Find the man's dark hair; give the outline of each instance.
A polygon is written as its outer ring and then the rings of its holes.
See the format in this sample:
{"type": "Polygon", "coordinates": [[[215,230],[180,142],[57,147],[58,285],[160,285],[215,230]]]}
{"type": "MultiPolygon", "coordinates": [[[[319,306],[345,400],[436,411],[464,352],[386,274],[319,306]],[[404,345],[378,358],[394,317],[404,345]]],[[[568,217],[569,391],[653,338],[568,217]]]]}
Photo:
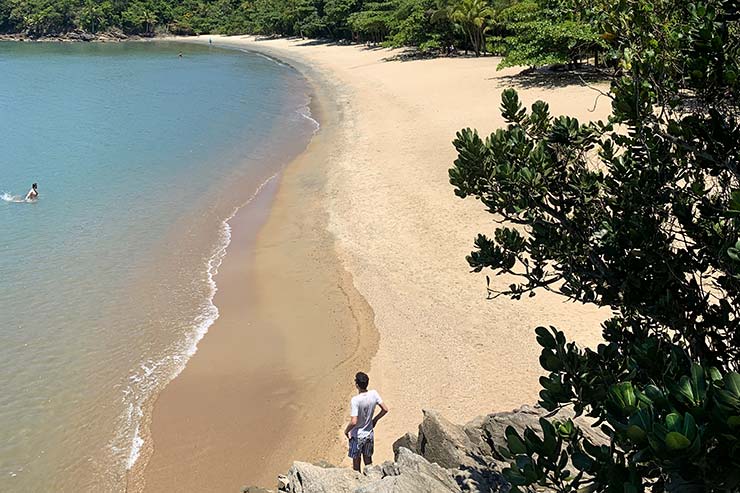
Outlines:
{"type": "Polygon", "coordinates": [[[355,376],[355,383],[359,386],[361,390],[367,390],[367,389],[369,382],[369,378],[367,374],[363,372],[358,372],[355,376]]]}

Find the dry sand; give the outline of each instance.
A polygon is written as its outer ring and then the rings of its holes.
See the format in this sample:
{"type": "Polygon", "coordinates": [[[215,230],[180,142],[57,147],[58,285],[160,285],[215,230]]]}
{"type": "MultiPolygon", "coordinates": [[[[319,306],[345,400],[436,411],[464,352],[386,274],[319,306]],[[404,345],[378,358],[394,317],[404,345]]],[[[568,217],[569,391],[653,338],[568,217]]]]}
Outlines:
{"type": "MultiPolygon", "coordinates": [[[[440,410],[452,421],[463,422],[478,415],[537,401],[539,368],[534,326],[554,324],[583,344],[594,345],[599,339],[598,324],[607,314],[544,293],[520,302],[501,298],[487,302],[484,275],[470,273],[465,259],[478,232],[492,233],[495,225],[478,201],[457,199],[446,175],[456,155],[451,143],[456,131],[470,125],[485,134],[504,124],[498,111],[501,90],[514,85],[527,105],[544,98],[554,114],[571,114],[584,120],[606,118],[609,102],[584,86],[553,84],[553,78],[522,79],[516,69],[496,71],[497,58],[386,61],[397,52],[353,46],[324,45],[296,40],[257,41],[248,37],[211,37],[216,45],[238,46],[275,55],[296,65],[315,83],[324,107],[322,130],[299,160],[288,168],[253,253],[233,242],[217,280],[219,292],[215,301],[221,314],[182,374],[165,389],[155,406],[152,427],[154,451],[145,474],[148,491],[165,491],[181,484],[197,491],[233,491],[242,484],[274,485],[273,477],[294,459],[347,464],[339,431],[345,421],[353,371],[364,369],[392,410],[376,430],[376,460],[390,459],[392,440],[418,426],[423,408],[440,410]],[[235,296],[246,288],[252,296],[235,296]],[[262,339],[274,342],[255,346],[262,339]]],[[[239,216],[232,225],[239,231],[239,216]]]]}

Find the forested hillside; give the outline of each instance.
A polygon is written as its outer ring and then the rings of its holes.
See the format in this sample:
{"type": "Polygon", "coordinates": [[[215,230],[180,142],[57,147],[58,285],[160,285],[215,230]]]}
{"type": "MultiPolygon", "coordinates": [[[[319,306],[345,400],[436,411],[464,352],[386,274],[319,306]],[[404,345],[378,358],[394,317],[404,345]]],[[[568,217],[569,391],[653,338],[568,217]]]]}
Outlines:
{"type": "Polygon", "coordinates": [[[281,35],[377,43],[393,46],[416,46],[423,50],[464,51],[477,55],[489,53],[506,55],[505,64],[541,65],[551,63],[570,63],[604,48],[604,41],[591,26],[593,19],[584,18],[573,0],[223,0],[0,0],[0,33],[38,37],[62,34],[72,31],[84,31],[91,34],[113,30],[145,36],[160,34],[188,35],[205,33],[281,35]]]}

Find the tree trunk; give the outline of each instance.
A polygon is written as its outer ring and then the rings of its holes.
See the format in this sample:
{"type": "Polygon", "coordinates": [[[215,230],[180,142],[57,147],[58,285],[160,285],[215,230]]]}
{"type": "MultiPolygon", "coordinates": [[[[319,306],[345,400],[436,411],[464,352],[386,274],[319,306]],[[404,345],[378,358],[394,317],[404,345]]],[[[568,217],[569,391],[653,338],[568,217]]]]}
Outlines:
{"type": "MultiPolygon", "coordinates": [[[[476,37],[475,27],[472,27],[467,29],[468,34],[471,44],[471,45],[476,57],[480,56],[479,50],[479,46],[476,37]]],[[[467,55],[467,51],[466,49],[466,53],[467,55]]]]}

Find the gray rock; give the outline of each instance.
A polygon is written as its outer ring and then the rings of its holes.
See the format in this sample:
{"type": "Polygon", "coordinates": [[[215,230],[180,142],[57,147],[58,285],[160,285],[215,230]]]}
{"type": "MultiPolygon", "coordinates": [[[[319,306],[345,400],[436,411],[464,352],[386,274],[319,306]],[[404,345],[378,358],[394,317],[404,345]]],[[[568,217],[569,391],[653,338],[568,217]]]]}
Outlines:
{"type": "Polygon", "coordinates": [[[287,476],[282,474],[278,476],[278,490],[281,491],[286,491],[289,486],[289,480],[287,476]]]}
{"type": "Polygon", "coordinates": [[[279,491],[291,493],[340,493],[353,491],[360,485],[364,478],[364,476],[358,472],[345,468],[326,468],[303,462],[294,462],[287,475],[287,487],[279,491]]]}
{"type": "Polygon", "coordinates": [[[432,464],[419,455],[405,448],[400,448],[396,462],[383,464],[383,471],[387,473],[382,479],[363,485],[355,490],[354,493],[420,493],[424,492],[433,493],[456,493],[461,491],[451,474],[437,464],[432,464]]]}
{"type": "Polygon", "coordinates": [[[393,443],[392,448],[394,453],[394,457],[397,457],[400,448],[405,448],[410,450],[413,452],[418,453],[417,445],[418,443],[418,439],[417,435],[409,432],[404,435],[398,439],[393,443]]]}
{"type": "MultiPolygon", "coordinates": [[[[363,475],[368,478],[369,481],[376,481],[380,480],[385,476],[389,474],[384,470],[382,465],[380,466],[375,465],[371,465],[364,468],[363,475]]],[[[386,462],[386,464],[393,464],[395,463],[386,462]]]]}
{"type": "Polygon", "coordinates": [[[415,473],[421,476],[419,479],[427,483],[431,486],[435,485],[447,487],[451,492],[460,490],[448,471],[444,469],[437,464],[431,463],[421,456],[405,448],[399,449],[398,457],[396,461],[403,476],[411,473],[415,473]]]}
{"type": "Polygon", "coordinates": [[[128,37],[127,36],[123,31],[119,29],[114,27],[115,28],[109,28],[108,33],[111,37],[119,39],[125,39],[128,37]]]}
{"type": "Polygon", "coordinates": [[[481,468],[471,467],[455,471],[454,477],[463,492],[478,493],[506,493],[510,490],[510,486],[503,476],[496,470],[492,468],[481,468]]]}
{"type": "MultiPolygon", "coordinates": [[[[484,493],[507,493],[511,488],[499,472],[508,465],[498,450],[506,444],[505,431],[508,426],[513,426],[521,435],[527,426],[541,432],[539,419],[548,413],[539,407],[524,406],[511,412],[495,413],[477,418],[462,426],[450,422],[435,412],[426,410],[417,436],[409,433],[398,439],[393,445],[395,460],[386,462],[379,466],[368,466],[362,474],[346,468],[337,468],[327,464],[315,465],[302,462],[295,462],[287,475],[279,477],[278,490],[283,493],[414,493],[419,492],[438,493],[461,492],[484,493]]],[[[590,422],[584,418],[577,418],[576,422],[587,436],[595,443],[606,443],[606,437],[598,430],[590,427],[590,422]]],[[[565,410],[557,414],[556,418],[564,419],[573,417],[572,411],[565,410]]],[[[266,493],[270,490],[254,489],[244,489],[250,493],[266,493]]]]}
{"type": "Polygon", "coordinates": [[[473,461],[467,453],[473,449],[474,445],[466,433],[462,426],[451,423],[436,412],[431,410],[423,410],[424,417],[419,429],[417,452],[430,462],[436,463],[445,468],[457,468],[462,465],[472,465],[473,461]]]}
{"type": "MultiPolygon", "coordinates": [[[[495,459],[501,461],[505,460],[498,450],[501,447],[506,445],[506,440],[505,431],[508,426],[512,426],[521,435],[526,427],[530,427],[541,433],[541,428],[538,420],[547,413],[545,410],[538,407],[523,406],[514,410],[515,411],[490,414],[478,420],[474,420],[480,427],[482,439],[489,444],[490,455],[495,459]]],[[[473,433],[472,428],[473,421],[468,426],[470,433],[473,433]]]]}
{"type": "Polygon", "coordinates": [[[405,448],[399,448],[397,462],[387,462],[380,466],[369,466],[363,474],[344,468],[323,467],[301,462],[294,462],[287,476],[281,477],[279,491],[289,493],[405,493],[427,492],[432,493],[457,493],[461,491],[451,473],[436,464],[432,464],[420,456],[405,448]]]}

